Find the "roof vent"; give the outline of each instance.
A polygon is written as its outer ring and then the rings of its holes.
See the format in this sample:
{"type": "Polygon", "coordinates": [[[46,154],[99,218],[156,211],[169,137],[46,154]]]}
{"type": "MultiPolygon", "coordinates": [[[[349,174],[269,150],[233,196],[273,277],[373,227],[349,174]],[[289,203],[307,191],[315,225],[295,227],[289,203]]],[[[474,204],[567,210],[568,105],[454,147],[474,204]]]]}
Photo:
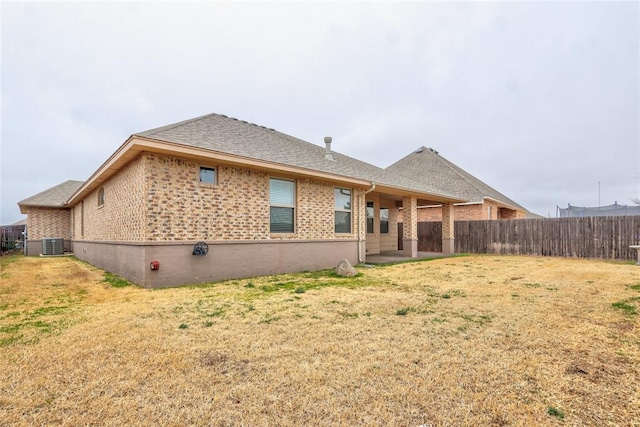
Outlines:
{"type": "Polygon", "coordinates": [[[423,147],[422,147],[418,149],[414,152],[414,153],[418,154],[423,152],[423,147]]]}
{"type": "Polygon", "coordinates": [[[324,140],[326,149],[325,152],[325,158],[328,160],[335,161],[331,148],[332,139],[333,138],[328,136],[324,138],[324,140]]]}
{"type": "Polygon", "coordinates": [[[438,154],[440,153],[434,149],[430,147],[429,146],[429,150],[433,153],[437,155],[438,154]]]}

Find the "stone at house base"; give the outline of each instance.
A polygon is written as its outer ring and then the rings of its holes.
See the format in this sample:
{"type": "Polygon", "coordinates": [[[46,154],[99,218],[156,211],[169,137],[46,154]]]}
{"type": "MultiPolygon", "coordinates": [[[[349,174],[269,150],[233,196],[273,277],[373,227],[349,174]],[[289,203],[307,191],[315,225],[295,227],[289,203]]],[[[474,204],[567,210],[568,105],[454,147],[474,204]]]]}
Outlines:
{"type": "Polygon", "coordinates": [[[349,260],[345,259],[342,259],[336,268],[336,274],[339,276],[345,276],[350,277],[354,276],[358,274],[356,269],[350,264],[349,260]]]}

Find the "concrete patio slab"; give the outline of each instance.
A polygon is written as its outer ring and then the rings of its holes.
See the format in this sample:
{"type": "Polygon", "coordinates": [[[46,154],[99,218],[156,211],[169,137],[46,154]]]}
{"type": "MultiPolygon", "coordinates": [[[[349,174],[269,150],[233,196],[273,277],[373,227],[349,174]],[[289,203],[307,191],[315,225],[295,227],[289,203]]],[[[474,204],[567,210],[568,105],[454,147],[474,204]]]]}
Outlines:
{"type": "Polygon", "coordinates": [[[453,257],[457,254],[446,254],[439,252],[418,252],[418,256],[416,258],[406,257],[403,255],[403,251],[385,251],[378,254],[366,256],[366,264],[383,264],[407,261],[417,261],[425,259],[444,258],[453,257]]]}

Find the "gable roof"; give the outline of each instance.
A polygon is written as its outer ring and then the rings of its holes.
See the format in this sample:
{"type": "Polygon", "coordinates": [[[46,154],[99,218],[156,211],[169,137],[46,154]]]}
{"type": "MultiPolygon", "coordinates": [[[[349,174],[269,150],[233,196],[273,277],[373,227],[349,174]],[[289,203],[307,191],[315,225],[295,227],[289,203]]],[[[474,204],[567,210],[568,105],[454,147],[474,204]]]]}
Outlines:
{"type": "Polygon", "coordinates": [[[21,201],[18,204],[22,213],[26,213],[23,208],[28,206],[35,207],[48,207],[61,208],[65,206],[67,201],[81,186],[85,182],[81,181],[68,180],[51,188],[37,194],[21,201]]]}
{"type": "Polygon", "coordinates": [[[426,184],[438,188],[446,192],[476,203],[481,203],[485,198],[489,198],[514,209],[527,212],[527,209],[457,166],[438,154],[435,150],[422,146],[417,150],[388,167],[387,170],[402,175],[407,176],[426,184]]]}
{"type": "Polygon", "coordinates": [[[218,114],[210,114],[204,116],[135,134],[131,137],[142,137],[247,158],[340,176],[363,180],[380,185],[422,193],[445,199],[463,201],[458,197],[424,182],[414,180],[410,177],[387,170],[339,153],[331,150],[331,159],[327,158],[325,148],[266,127],[218,114]]]}

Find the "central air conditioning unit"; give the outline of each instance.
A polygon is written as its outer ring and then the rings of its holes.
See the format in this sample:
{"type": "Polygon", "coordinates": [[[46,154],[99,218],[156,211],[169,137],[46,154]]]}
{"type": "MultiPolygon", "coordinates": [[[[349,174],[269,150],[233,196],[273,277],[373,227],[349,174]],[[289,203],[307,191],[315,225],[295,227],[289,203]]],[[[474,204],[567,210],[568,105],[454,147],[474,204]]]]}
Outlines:
{"type": "Polygon", "coordinates": [[[64,255],[64,238],[46,238],[42,240],[42,255],[64,255]]]}

